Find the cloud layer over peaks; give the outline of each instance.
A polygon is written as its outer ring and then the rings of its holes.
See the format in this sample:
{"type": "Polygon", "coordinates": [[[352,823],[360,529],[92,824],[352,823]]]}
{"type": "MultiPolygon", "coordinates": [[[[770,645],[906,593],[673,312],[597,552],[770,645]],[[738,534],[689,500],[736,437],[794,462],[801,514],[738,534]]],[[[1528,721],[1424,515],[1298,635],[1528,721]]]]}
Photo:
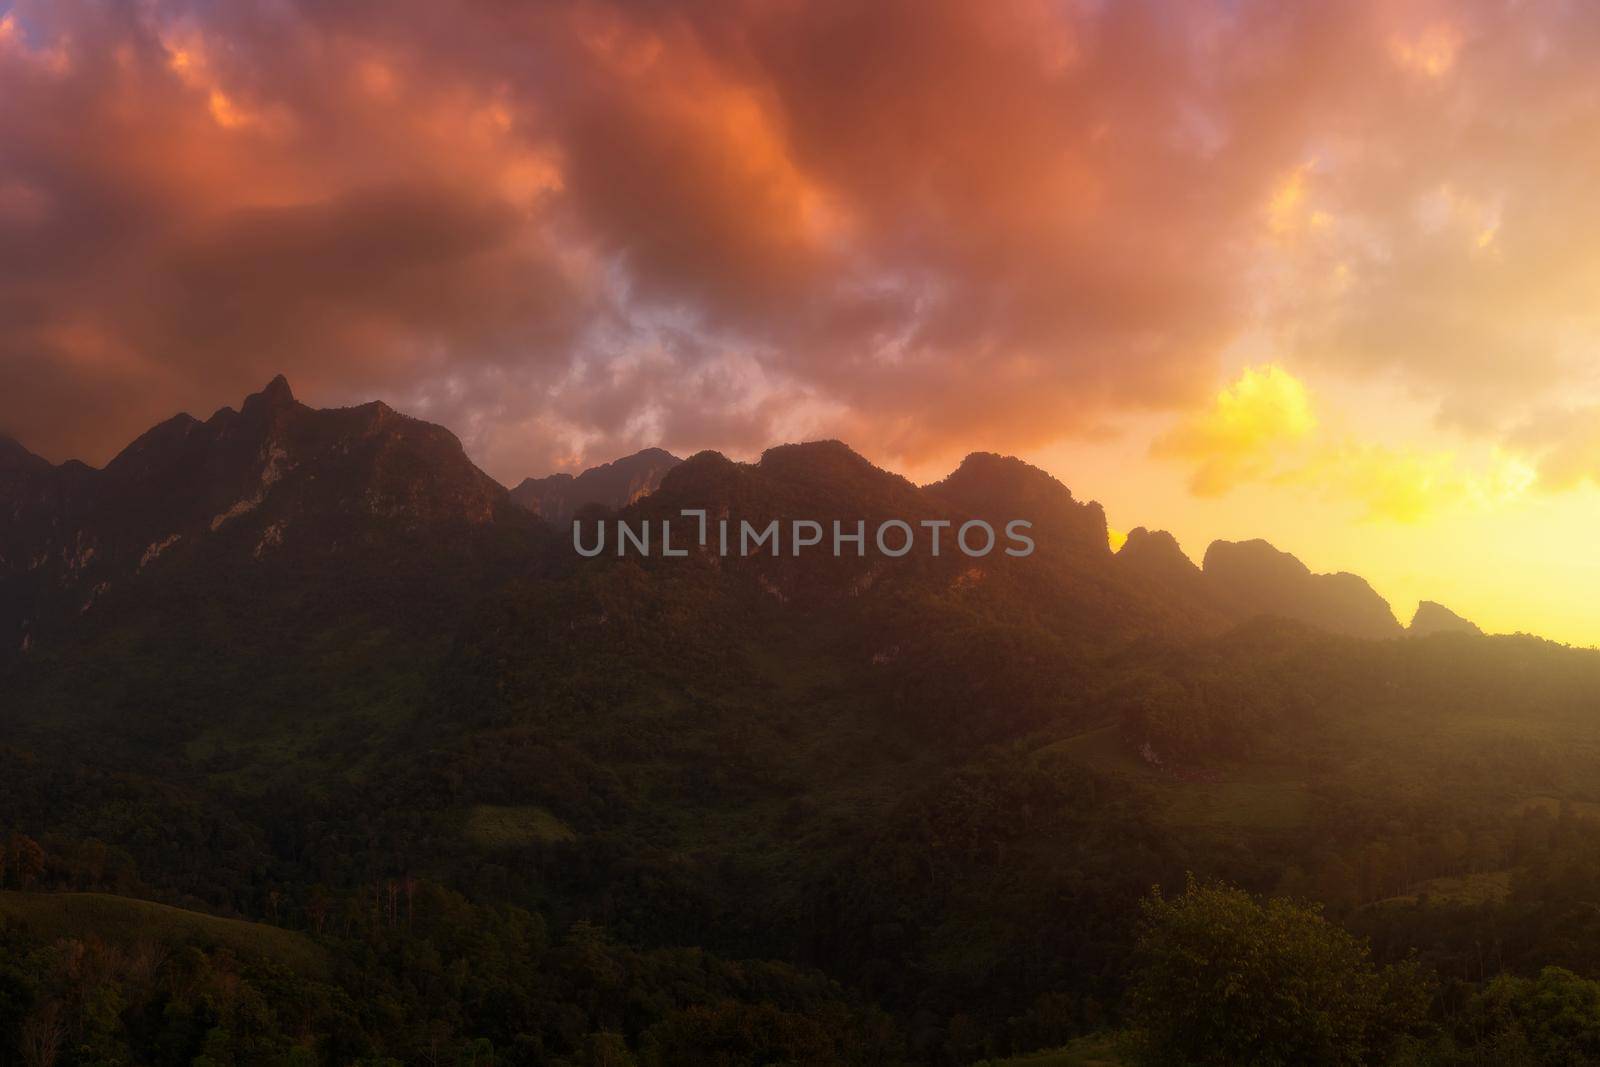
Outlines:
{"type": "MultiPolygon", "coordinates": [[[[234,4],[19,0],[0,21],[0,427],[50,457],[101,461],[148,424],[180,407],[203,415],[283,371],[309,399],[327,404],[380,396],[459,431],[478,460],[504,480],[645,445],[749,451],[785,437],[837,434],[878,456],[912,463],[971,447],[1022,450],[1110,429],[1128,412],[1201,412],[1219,388],[1227,347],[1245,334],[1269,338],[1278,364],[1393,385],[1433,399],[1441,425],[1552,457],[1552,479],[1569,485],[1594,475],[1595,311],[1600,15],[1591,5],[1176,3],[1007,2],[463,3],[279,0],[234,4]]],[[[1177,450],[1206,451],[1206,431],[1190,421],[1177,450]]]]}

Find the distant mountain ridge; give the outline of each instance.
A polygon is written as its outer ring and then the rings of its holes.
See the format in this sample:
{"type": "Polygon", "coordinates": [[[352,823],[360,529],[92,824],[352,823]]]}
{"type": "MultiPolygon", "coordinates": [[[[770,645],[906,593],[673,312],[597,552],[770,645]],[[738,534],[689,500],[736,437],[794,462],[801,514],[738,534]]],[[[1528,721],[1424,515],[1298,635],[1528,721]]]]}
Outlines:
{"type": "Polygon", "coordinates": [[[553,523],[564,523],[585,506],[596,505],[614,509],[624,507],[658,488],[663,477],[681,462],[679,458],[660,448],[647,448],[626,457],[588,469],[577,475],[558,473],[540,478],[526,478],[509,492],[512,501],[553,523]]]}
{"type": "Polygon", "coordinates": [[[225,407],[205,421],[180,414],[150,429],[99,471],[76,461],[53,466],[11,439],[0,438],[0,581],[9,608],[0,623],[11,632],[10,648],[25,647],[42,615],[66,619],[87,611],[104,592],[198,544],[226,544],[242,567],[297,541],[306,552],[351,542],[352,531],[409,531],[421,551],[448,530],[514,523],[532,513],[560,526],[587,509],[672,518],[687,506],[737,518],[988,520],[998,528],[1016,517],[1032,521],[1039,554],[1024,573],[1001,559],[968,560],[950,548],[943,560],[899,563],[870,555],[818,564],[775,557],[754,567],[773,595],[818,601],[857,596],[909,566],[957,588],[975,587],[998,575],[1005,594],[1021,601],[1077,605],[1069,624],[1085,632],[1211,634],[1258,615],[1281,616],[1336,633],[1375,639],[1475,626],[1426,601],[1408,630],[1364,580],[1353,574],[1319,574],[1264,541],[1214,542],[1196,567],[1169,533],[1136,528],[1116,554],[1108,546],[1105,515],[1099,503],[1080,500],[1053,475],[1016,459],[985,452],[972,453],[947,478],[920,488],[835,441],[776,446],[748,465],[708,451],[685,460],[656,447],[584,471],[525,480],[509,493],[471,463],[454,434],[376,403],[319,411],[299,403],[281,375],[234,410],[225,407]]]}

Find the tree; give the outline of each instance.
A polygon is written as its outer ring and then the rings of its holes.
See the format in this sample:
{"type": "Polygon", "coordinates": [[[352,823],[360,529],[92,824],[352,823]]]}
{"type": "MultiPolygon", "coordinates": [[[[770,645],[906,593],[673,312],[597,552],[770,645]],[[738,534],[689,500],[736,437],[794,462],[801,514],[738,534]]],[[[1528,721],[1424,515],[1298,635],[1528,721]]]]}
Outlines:
{"type": "Polygon", "coordinates": [[[325,887],[319,884],[312,888],[306,907],[306,913],[312,922],[314,931],[320,935],[323,931],[326,920],[333,906],[333,902],[331,896],[325,887]]]}
{"type": "Polygon", "coordinates": [[[19,1049],[24,1064],[28,1067],[51,1067],[56,1061],[66,1036],[66,1031],[61,1016],[61,1004],[54,1000],[47,1000],[39,1003],[24,1021],[19,1049]]]}
{"type": "Polygon", "coordinates": [[[1600,1062],[1600,983],[1560,968],[1546,967],[1534,979],[1500,974],[1472,999],[1455,1026],[1465,1042],[1490,1052],[1496,1063],[1513,1067],[1529,1064],[1575,1067],[1600,1062]]]}
{"type": "Polygon", "coordinates": [[[593,1032],[585,1039],[581,1062],[588,1067],[634,1067],[637,1061],[628,1049],[625,1039],[619,1034],[608,1032],[593,1032]]]}
{"type": "Polygon", "coordinates": [[[1198,884],[1191,878],[1183,896],[1169,900],[1155,890],[1143,904],[1130,998],[1146,1061],[1166,1067],[1351,1067],[1382,1062],[1402,1035],[1422,1023],[1431,989],[1411,965],[1375,970],[1366,944],[1323,918],[1319,909],[1276,898],[1263,903],[1242,890],[1219,884],[1198,884]]]}
{"type": "Polygon", "coordinates": [[[10,838],[7,850],[7,863],[13,879],[20,889],[28,890],[43,872],[45,867],[45,858],[43,850],[33,839],[19,832],[14,832],[10,838]]]}

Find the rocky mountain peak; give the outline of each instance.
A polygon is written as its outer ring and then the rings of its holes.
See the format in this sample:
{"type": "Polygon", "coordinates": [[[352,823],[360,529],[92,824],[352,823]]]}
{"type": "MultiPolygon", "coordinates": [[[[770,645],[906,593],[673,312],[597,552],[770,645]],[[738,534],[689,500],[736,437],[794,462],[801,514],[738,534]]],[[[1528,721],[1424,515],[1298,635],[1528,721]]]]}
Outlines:
{"type": "Polygon", "coordinates": [[[1436,602],[1424,600],[1419,605],[1407,629],[1408,634],[1418,636],[1442,632],[1455,632],[1475,634],[1482,634],[1481,629],[1475,624],[1436,602]]]}
{"type": "Polygon", "coordinates": [[[1111,556],[1104,513],[1098,502],[1078,502],[1068,487],[1043,470],[1014,457],[978,451],[967,456],[953,473],[943,480],[927,487],[929,493],[972,515],[997,523],[1025,518],[1044,534],[1052,535],[1074,554],[1087,553],[1095,558],[1111,556]]]}
{"type": "Polygon", "coordinates": [[[806,486],[820,488],[843,495],[883,492],[897,494],[913,490],[915,486],[902,476],[880,468],[842,442],[831,439],[775,446],[766,450],[755,466],[767,478],[781,481],[797,487],[806,486]]]}
{"type": "Polygon", "coordinates": [[[1182,550],[1176,538],[1167,531],[1136,527],[1128,533],[1126,540],[1116,553],[1117,561],[1120,566],[1133,572],[1166,584],[1181,583],[1191,586],[1197,585],[1201,577],[1200,569],[1182,550]]]}
{"type": "Polygon", "coordinates": [[[1263,539],[1236,541],[1214,540],[1208,547],[1202,563],[1202,569],[1207,575],[1231,584],[1279,581],[1293,582],[1310,576],[1310,570],[1294,555],[1280,550],[1263,539]]]}
{"type": "Polygon", "coordinates": [[[259,391],[246,397],[241,410],[242,414],[248,417],[255,417],[296,407],[298,403],[285,377],[280,373],[259,391]]]}
{"type": "Polygon", "coordinates": [[[1178,566],[1198,571],[1198,567],[1185,555],[1176,539],[1170,532],[1163,530],[1150,530],[1141,526],[1129,531],[1126,540],[1117,553],[1119,557],[1128,560],[1145,560],[1178,566]]]}
{"type": "Polygon", "coordinates": [[[0,446],[0,582],[17,582],[27,589],[0,613],[0,630],[49,616],[74,619],[159,562],[195,549],[240,555],[251,567],[288,543],[325,551],[358,538],[382,539],[392,532],[488,523],[502,512],[506,492],[473,465],[449,430],[378,407],[317,410],[299,404],[281,375],[245,401],[239,413],[225,407],[204,423],[186,414],[175,415],[139,436],[100,471],[72,462],[54,468],[15,444],[0,446]]]}
{"type": "Polygon", "coordinates": [[[1305,622],[1329,631],[1358,637],[1379,638],[1399,636],[1403,631],[1387,603],[1360,577],[1351,573],[1314,574],[1295,556],[1281,551],[1262,539],[1239,542],[1215,541],[1207,549],[1202,570],[1222,604],[1236,616],[1273,615],[1305,622]]]}

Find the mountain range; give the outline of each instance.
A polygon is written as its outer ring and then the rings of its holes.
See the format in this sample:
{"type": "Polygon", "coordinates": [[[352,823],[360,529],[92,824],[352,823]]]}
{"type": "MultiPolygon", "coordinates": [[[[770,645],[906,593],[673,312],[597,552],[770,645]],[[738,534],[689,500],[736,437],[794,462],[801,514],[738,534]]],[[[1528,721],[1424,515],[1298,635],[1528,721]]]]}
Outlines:
{"type": "MultiPolygon", "coordinates": [[[[297,544],[301,551],[335,553],[352,545],[404,535],[442,544],[458,530],[523,526],[530,514],[562,527],[584,508],[670,515],[687,506],[745,518],[979,518],[1033,521],[1048,595],[1095,607],[1083,624],[1117,632],[1211,633],[1255,616],[1279,616],[1343,635],[1384,639],[1408,632],[1367,582],[1353,574],[1319,574],[1264,541],[1213,542],[1197,567],[1167,532],[1135,529],[1113,555],[1099,504],[1079,501],[1059,480],[1014,458],[974,452],[948,478],[923,488],[875,467],[838,441],[770,448],[755,464],[741,464],[709,451],[684,460],[654,447],[573,475],[528,478],[509,492],[473,465],[453,433],[376,403],[322,411],[300,404],[281,376],[233,410],[225,407],[204,421],[178,414],[139,437],[100,470],[75,461],[53,465],[0,437],[0,495],[7,519],[0,527],[0,576],[8,650],[24,652],[41,632],[68,624],[157,563],[198,549],[227,550],[241,568],[297,544]]],[[[930,561],[846,560],[828,574],[780,556],[748,567],[781,596],[815,597],[834,587],[854,587],[930,561]]],[[[1477,629],[1435,603],[1420,606],[1411,633],[1477,629]]],[[[985,561],[957,568],[951,581],[976,582],[1005,563],[985,561]]]]}
{"type": "Polygon", "coordinates": [[[918,486],[833,440],[775,446],[753,462],[649,452],[515,495],[474,466],[453,433],[378,405],[314,411],[277,378],[234,410],[167,420],[98,470],[0,446],[0,829],[38,842],[43,873],[11,839],[0,894],[0,992],[44,990],[97,1062],[282,1062],[291,1043],[331,1034],[316,1061],[561,1063],[976,1063],[1122,1027],[1142,908],[1153,884],[1181,890],[1187,874],[1320,902],[1394,961],[1418,948],[1454,982],[1482,982],[1485,943],[1530,975],[1547,964],[1599,971],[1589,876],[1563,867],[1600,854],[1592,771],[1600,752],[1600,654],[1520,636],[1487,636],[1437,604],[1422,604],[1407,628],[1360,577],[1319,574],[1262,541],[1215,542],[1197,565],[1167,532],[1137,529],[1113,552],[1102,507],[1021,460],[978,451],[940,481],[918,486]],[[717,520],[1032,521],[1032,556],[847,553],[578,557],[570,518],[688,525],[686,507],[717,520]],[[1577,894],[1571,909],[1502,903],[1521,892],[1577,894]],[[245,1047],[266,1031],[284,1035],[265,1059],[245,1047]],[[184,951],[151,957],[144,947],[176,936],[184,951]]]}

